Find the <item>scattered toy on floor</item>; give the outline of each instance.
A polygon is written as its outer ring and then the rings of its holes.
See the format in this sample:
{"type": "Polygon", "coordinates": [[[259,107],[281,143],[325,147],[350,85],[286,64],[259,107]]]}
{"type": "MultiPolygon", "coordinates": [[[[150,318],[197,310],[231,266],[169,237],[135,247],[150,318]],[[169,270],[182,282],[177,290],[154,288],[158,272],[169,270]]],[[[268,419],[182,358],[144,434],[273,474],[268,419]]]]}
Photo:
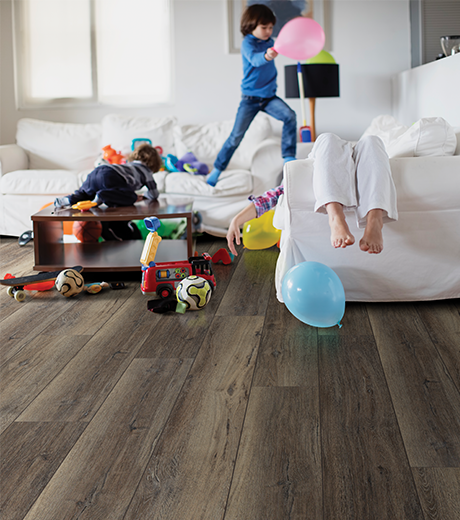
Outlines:
{"type": "Polygon", "coordinates": [[[225,265],[227,265],[233,262],[234,256],[233,254],[228,252],[225,248],[220,248],[212,257],[212,263],[216,263],[220,261],[225,265]]]}
{"type": "Polygon", "coordinates": [[[181,314],[185,313],[186,309],[185,303],[177,301],[174,297],[169,299],[151,300],[148,301],[147,308],[152,312],[157,313],[176,312],[181,314]]]}
{"type": "Polygon", "coordinates": [[[85,286],[83,277],[77,270],[73,269],[65,269],[59,273],[56,279],[55,285],[57,290],[65,297],[70,297],[74,296],[84,290],[85,286]]]}
{"type": "Polygon", "coordinates": [[[32,240],[33,240],[33,231],[30,230],[23,233],[22,233],[18,239],[18,243],[20,246],[24,246],[32,240]]]}
{"type": "MultiPolygon", "coordinates": [[[[8,273],[4,280],[0,280],[0,284],[3,285],[8,286],[7,293],[10,297],[14,297],[16,301],[21,302],[25,300],[26,296],[25,290],[39,290],[41,291],[48,290],[55,285],[54,281],[58,278],[62,271],[63,270],[48,272],[44,272],[29,276],[15,278],[14,276],[8,273]],[[50,283],[53,285],[50,287],[50,283]]],[[[83,279],[79,273],[83,270],[83,266],[76,266],[70,269],[83,279]]]]}
{"type": "Polygon", "coordinates": [[[178,301],[185,304],[187,310],[201,310],[209,303],[213,290],[210,283],[205,279],[195,275],[191,275],[181,281],[178,285],[176,291],[176,297],[178,301]]]}

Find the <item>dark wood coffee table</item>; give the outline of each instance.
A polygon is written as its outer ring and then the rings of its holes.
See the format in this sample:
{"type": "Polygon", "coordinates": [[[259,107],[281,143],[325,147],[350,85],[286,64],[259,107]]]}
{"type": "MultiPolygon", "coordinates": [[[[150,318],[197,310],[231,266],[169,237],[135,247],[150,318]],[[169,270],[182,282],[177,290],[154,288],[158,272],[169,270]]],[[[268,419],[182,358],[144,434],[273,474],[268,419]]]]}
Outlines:
{"type": "Polygon", "coordinates": [[[192,220],[192,199],[168,197],[154,201],[141,201],[132,206],[114,208],[96,207],[84,212],[72,209],[56,210],[52,204],[31,217],[33,222],[35,263],[34,270],[41,271],[52,271],[75,265],[82,265],[85,271],[100,272],[141,271],[140,259],[145,240],[108,241],[93,243],[64,243],[63,221],[124,221],[139,220],[156,215],[160,219],[187,218],[187,240],[161,240],[155,260],[159,262],[184,260],[193,255],[192,220]]]}

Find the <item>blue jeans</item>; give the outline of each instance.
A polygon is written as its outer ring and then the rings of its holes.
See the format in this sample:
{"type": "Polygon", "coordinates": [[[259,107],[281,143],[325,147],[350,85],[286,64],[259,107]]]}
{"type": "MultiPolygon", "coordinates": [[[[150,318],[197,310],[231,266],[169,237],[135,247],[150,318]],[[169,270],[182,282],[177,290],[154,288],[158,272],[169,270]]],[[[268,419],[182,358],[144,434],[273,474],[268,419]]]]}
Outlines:
{"type": "Polygon", "coordinates": [[[282,148],[282,158],[295,157],[297,137],[296,132],[296,113],[280,98],[276,96],[269,98],[263,98],[243,95],[237,113],[232,131],[219,153],[213,166],[220,171],[224,171],[227,167],[235,151],[239,145],[251,123],[259,111],[262,111],[278,120],[283,121],[282,140],[281,144],[282,148]]]}

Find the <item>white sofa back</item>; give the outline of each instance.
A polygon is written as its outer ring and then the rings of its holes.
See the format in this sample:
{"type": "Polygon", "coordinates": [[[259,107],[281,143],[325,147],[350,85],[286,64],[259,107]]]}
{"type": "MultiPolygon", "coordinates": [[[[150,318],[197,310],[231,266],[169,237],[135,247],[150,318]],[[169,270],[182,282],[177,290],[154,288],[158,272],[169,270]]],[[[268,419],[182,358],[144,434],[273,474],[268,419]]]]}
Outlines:
{"type": "Polygon", "coordinates": [[[102,128],[100,124],[80,124],[58,123],[26,118],[18,120],[16,139],[19,146],[25,150],[29,157],[29,170],[47,170],[58,169],[79,171],[94,167],[94,161],[101,149],[102,128]]]}

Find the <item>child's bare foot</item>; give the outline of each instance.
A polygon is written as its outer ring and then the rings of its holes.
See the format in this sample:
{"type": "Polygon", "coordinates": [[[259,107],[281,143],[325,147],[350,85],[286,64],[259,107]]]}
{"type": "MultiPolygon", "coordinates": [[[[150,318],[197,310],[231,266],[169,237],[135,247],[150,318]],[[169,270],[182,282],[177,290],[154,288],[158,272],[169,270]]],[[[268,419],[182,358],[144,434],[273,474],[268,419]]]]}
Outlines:
{"type": "Polygon", "coordinates": [[[367,224],[362,238],[359,243],[360,249],[371,254],[379,254],[383,249],[383,239],[382,230],[383,226],[382,217],[382,210],[376,209],[378,210],[371,210],[368,215],[367,224]]]}
{"type": "Polygon", "coordinates": [[[343,208],[341,204],[334,202],[327,204],[326,209],[329,216],[329,223],[331,230],[331,243],[334,248],[344,248],[355,243],[355,238],[351,233],[347,224],[343,210],[343,208]]]}

